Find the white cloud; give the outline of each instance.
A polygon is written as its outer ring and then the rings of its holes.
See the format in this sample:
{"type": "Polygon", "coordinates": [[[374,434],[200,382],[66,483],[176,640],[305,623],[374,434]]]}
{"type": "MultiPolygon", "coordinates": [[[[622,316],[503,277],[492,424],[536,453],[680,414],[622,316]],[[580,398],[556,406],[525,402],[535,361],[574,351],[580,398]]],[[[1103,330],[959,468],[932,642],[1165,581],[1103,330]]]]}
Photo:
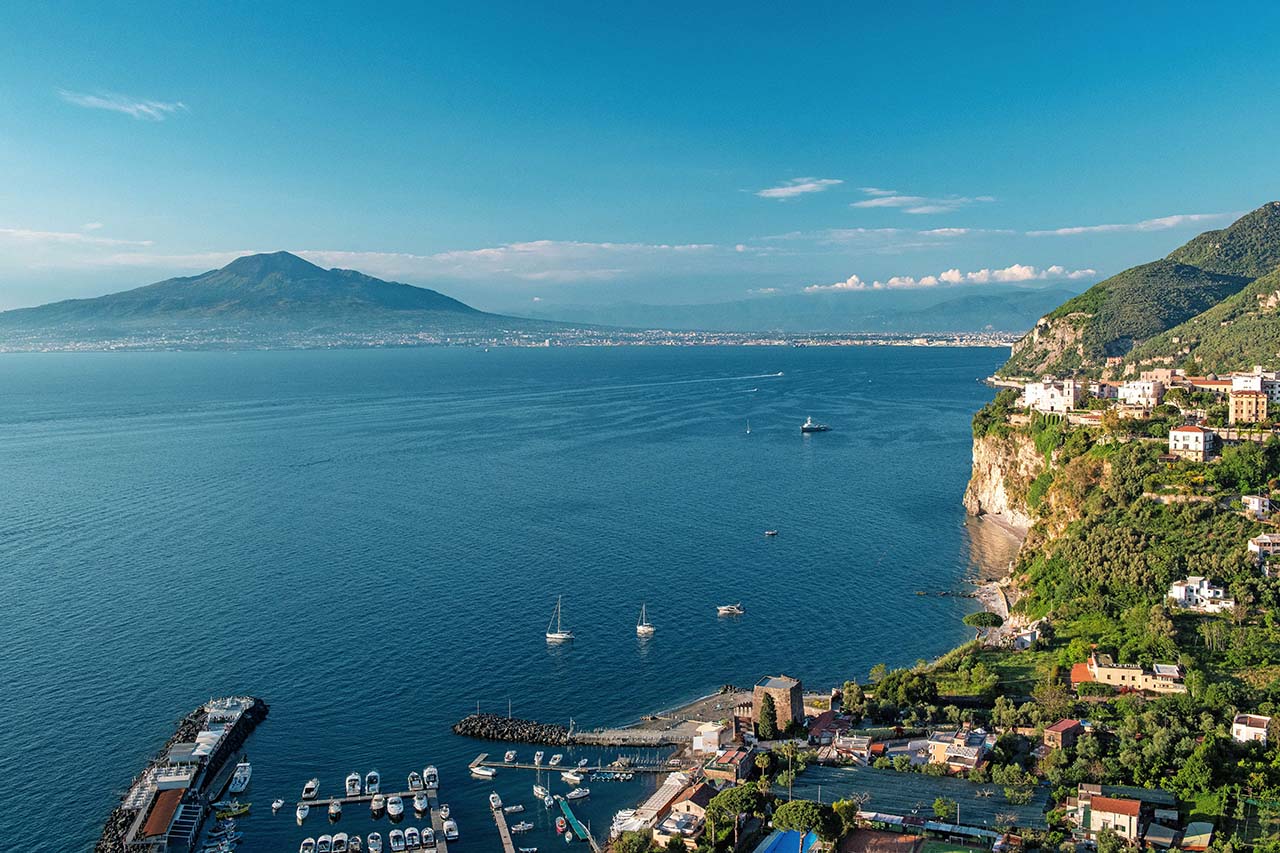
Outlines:
{"type": "Polygon", "coordinates": [[[986,268],[969,272],[962,272],[957,268],[951,268],[936,275],[928,275],[918,278],[903,275],[891,277],[884,281],[876,280],[868,283],[855,274],[844,281],[828,285],[811,285],[804,288],[805,293],[919,288],[946,285],[1002,283],[1011,283],[1041,280],[1077,280],[1096,276],[1096,271],[1092,269],[1068,270],[1060,264],[1041,269],[1031,265],[1014,264],[1008,267],[994,270],[986,268]]]}
{"type": "Polygon", "coordinates": [[[862,187],[861,190],[868,198],[852,203],[851,208],[886,208],[901,209],[904,213],[922,215],[952,212],[979,203],[986,203],[995,201],[994,197],[987,195],[969,197],[965,196],[955,196],[935,197],[902,194],[873,187],[862,187]]]}
{"type": "Polygon", "coordinates": [[[1147,232],[1167,230],[1189,225],[1236,217],[1237,213],[1213,213],[1211,214],[1179,214],[1144,220],[1138,222],[1067,227],[1048,230],[1034,230],[1026,232],[1027,236],[1069,236],[1096,233],[1125,232],[1147,232]]]}
{"type": "Polygon", "coordinates": [[[102,246],[151,246],[152,240],[127,240],[99,237],[79,232],[63,232],[47,231],[19,228],[0,228],[0,239],[4,239],[32,244],[76,244],[102,246]]]}
{"type": "Polygon", "coordinates": [[[778,287],[761,287],[761,288],[748,289],[747,293],[759,295],[771,295],[780,292],[778,287]]]}
{"type": "Polygon", "coordinates": [[[755,193],[758,197],[785,200],[806,194],[821,192],[829,188],[844,183],[839,179],[824,179],[809,177],[789,179],[777,186],[760,190],[755,193]]]}
{"type": "Polygon", "coordinates": [[[105,225],[100,222],[90,222],[81,226],[82,231],[93,231],[102,229],[105,225]]]}
{"type": "Polygon", "coordinates": [[[140,99],[120,94],[110,93],[87,94],[60,89],[56,92],[67,103],[86,108],[105,110],[124,114],[136,119],[156,121],[162,121],[171,115],[189,111],[183,102],[177,101],[169,102],[140,99]]]}
{"type": "Polygon", "coordinates": [[[538,296],[534,296],[533,298],[532,296],[532,302],[536,303],[540,303],[542,301],[542,297],[538,296]]]}

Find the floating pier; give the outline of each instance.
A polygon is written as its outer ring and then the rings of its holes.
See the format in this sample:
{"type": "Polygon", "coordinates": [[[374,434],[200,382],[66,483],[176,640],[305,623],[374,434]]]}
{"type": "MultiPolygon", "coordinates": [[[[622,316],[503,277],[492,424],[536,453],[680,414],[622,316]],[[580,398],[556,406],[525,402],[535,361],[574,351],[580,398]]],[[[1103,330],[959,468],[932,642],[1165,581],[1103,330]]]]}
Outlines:
{"type": "Polygon", "coordinates": [[[579,840],[587,841],[595,852],[601,849],[591,834],[575,815],[567,799],[560,797],[558,799],[561,810],[569,826],[569,831],[573,832],[579,840]]]}
{"type": "Polygon", "coordinates": [[[503,848],[504,853],[516,853],[516,848],[509,827],[508,827],[505,814],[501,808],[495,809],[490,808],[495,821],[503,848]]]}
{"type": "Polygon", "coordinates": [[[661,764],[641,763],[628,765],[624,767],[608,765],[598,763],[580,768],[574,764],[551,765],[522,762],[508,762],[497,760],[490,760],[487,753],[480,753],[469,765],[469,769],[484,767],[500,770],[505,768],[510,769],[541,771],[559,773],[569,771],[579,772],[584,775],[594,773],[666,773],[678,768],[661,764]]]}

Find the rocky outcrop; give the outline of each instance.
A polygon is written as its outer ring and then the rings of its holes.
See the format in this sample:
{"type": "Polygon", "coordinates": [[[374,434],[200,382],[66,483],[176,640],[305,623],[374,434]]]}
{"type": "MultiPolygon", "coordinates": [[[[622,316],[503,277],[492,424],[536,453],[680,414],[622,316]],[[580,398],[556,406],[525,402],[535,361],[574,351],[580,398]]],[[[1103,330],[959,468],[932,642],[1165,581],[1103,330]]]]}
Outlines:
{"type": "Polygon", "coordinates": [[[1013,346],[1010,359],[998,372],[1001,376],[1018,376],[1037,378],[1047,373],[1059,373],[1065,368],[1078,367],[1086,361],[1083,343],[1084,330],[1093,315],[1081,312],[1075,312],[1061,316],[1046,315],[1039,320],[1033,329],[1013,346]]]}
{"type": "Polygon", "coordinates": [[[563,726],[510,718],[491,714],[472,714],[455,724],[453,730],[455,734],[480,739],[505,741],[509,742],[543,744],[557,746],[569,744],[572,740],[569,731],[563,726]]]}
{"type": "Polygon", "coordinates": [[[1030,484],[1046,467],[1044,456],[1037,451],[1031,438],[1020,433],[1013,432],[1005,436],[989,435],[974,439],[972,473],[964,498],[964,505],[971,515],[992,517],[1021,532],[1028,531],[1034,520],[1026,501],[1030,484]]]}

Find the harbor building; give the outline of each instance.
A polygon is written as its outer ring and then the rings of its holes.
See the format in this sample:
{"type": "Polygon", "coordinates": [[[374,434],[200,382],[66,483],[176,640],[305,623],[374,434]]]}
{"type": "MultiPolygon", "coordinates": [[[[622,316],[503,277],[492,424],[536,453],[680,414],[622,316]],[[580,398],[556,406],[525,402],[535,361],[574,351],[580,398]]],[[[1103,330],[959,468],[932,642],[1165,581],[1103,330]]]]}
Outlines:
{"type": "Polygon", "coordinates": [[[804,724],[804,711],[802,686],[799,680],[783,675],[762,677],[754,686],[752,706],[753,720],[758,726],[763,698],[767,695],[771,697],[776,710],[778,730],[782,731],[792,724],[804,724]]]}

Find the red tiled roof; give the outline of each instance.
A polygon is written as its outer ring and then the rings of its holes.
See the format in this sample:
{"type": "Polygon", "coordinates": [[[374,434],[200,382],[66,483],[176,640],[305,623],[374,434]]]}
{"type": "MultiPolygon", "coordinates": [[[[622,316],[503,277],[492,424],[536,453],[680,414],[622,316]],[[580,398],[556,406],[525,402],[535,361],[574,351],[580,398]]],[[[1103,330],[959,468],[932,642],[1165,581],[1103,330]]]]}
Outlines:
{"type": "Polygon", "coordinates": [[[1046,731],[1056,732],[1060,733],[1068,731],[1078,726],[1080,721],[1072,719],[1063,719],[1047,728],[1046,731]]]}
{"type": "Polygon", "coordinates": [[[704,783],[700,783],[696,785],[686,789],[673,801],[672,806],[685,801],[690,801],[700,806],[705,809],[716,792],[712,787],[704,783]]]}
{"type": "Polygon", "coordinates": [[[1171,432],[1180,433],[1203,433],[1207,431],[1204,428],[1192,425],[1188,425],[1186,426],[1180,426],[1171,430],[1171,432]]]}
{"type": "Polygon", "coordinates": [[[1095,812],[1100,811],[1137,817],[1140,813],[1141,803],[1136,800],[1123,799],[1100,796],[1093,796],[1089,807],[1095,812]]]}
{"type": "Polygon", "coordinates": [[[183,789],[170,789],[159,792],[151,811],[142,830],[142,837],[154,837],[163,835],[167,832],[183,796],[187,791],[183,789]]]}
{"type": "Polygon", "coordinates": [[[1077,663],[1072,666],[1070,677],[1072,684],[1077,684],[1095,681],[1087,663],[1077,663]]]}
{"type": "Polygon", "coordinates": [[[1240,390],[1231,392],[1232,397],[1246,396],[1251,397],[1261,397],[1266,396],[1264,392],[1252,390],[1240,390]]]}

